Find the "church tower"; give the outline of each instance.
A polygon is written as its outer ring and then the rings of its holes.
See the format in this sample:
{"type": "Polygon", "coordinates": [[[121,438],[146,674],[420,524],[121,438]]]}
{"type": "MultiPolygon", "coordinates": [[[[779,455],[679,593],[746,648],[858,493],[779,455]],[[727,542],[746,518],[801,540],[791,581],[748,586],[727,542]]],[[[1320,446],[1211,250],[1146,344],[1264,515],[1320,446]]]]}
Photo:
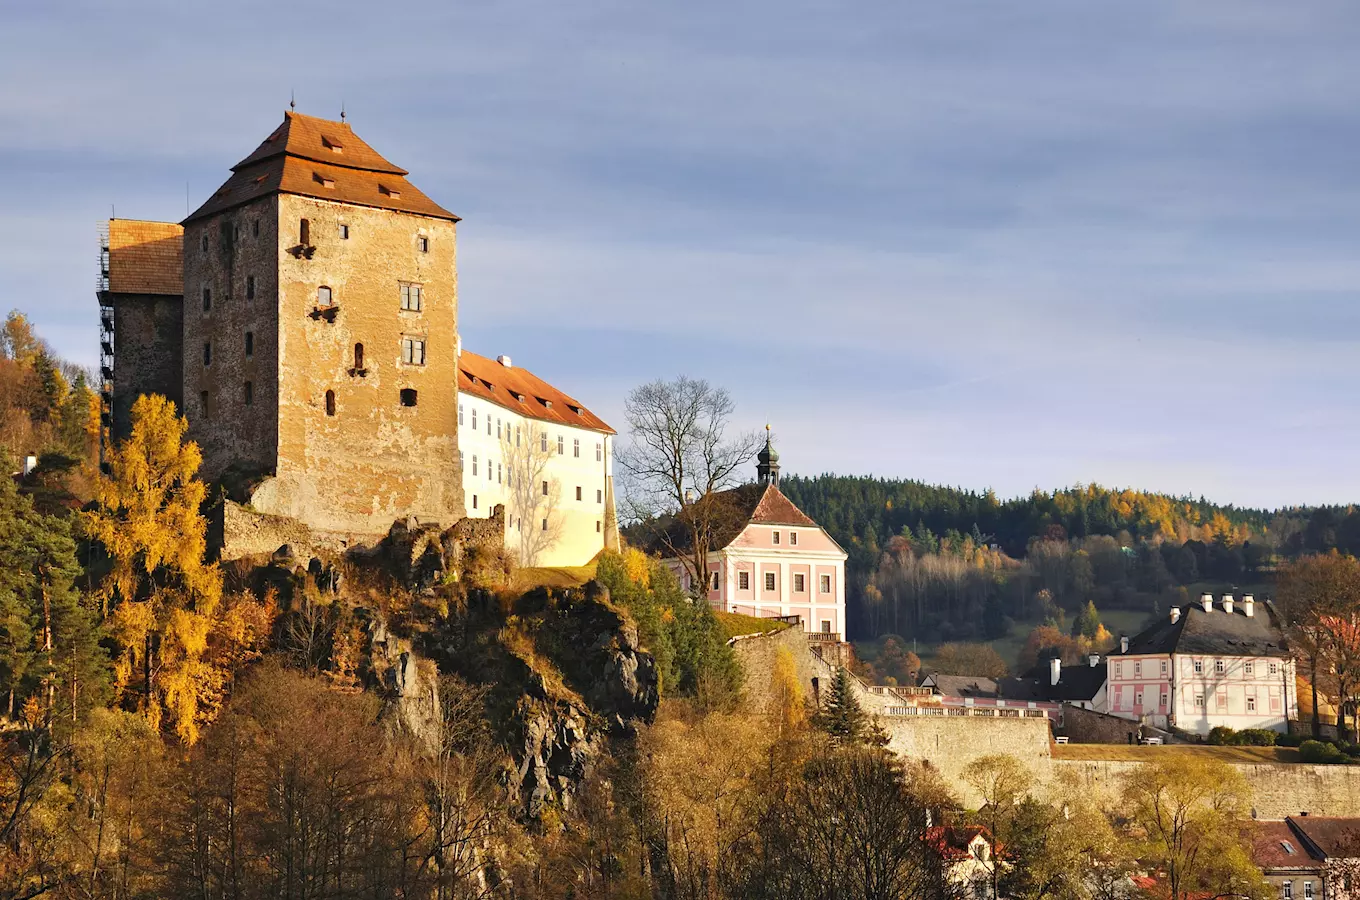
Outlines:
{"type": "Polygon", "coordinates": [[[767,438],[764,448],[757,454],[757,461],[758,483],[762,486],[773,485],[777,487],[779,482],[779,455],[773,447],[769,424],[766,426],[767,438]]]}
{"type": "Polygon", "coordinates": [[[192,437],[203,448],[203,477],[233,484],[256,511],[292,517],[325,534],[377,536],[403,515],[450,524],[464,515],[457,435],[457,291],[454,216],[425,195],[346,124],[289,112],[271,135],[231,169],[232,175],[183,223],[183,404],[192,437]]]}

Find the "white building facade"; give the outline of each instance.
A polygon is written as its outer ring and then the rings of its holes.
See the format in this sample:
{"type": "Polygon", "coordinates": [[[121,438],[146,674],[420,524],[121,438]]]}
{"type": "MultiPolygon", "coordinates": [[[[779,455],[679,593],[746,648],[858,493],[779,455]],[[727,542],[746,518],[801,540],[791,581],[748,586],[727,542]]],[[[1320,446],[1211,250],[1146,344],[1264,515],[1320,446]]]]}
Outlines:
{"type": "Polygon", "coordinates": [[[580,403],[503,356],[493,360],[464,350],[459,353],[458,392],[459,449],[467,516],[488,518],[498,504],[505,507],[506,545],[522,566],[547,567],[580,566],[589,563],[603,548],[618,546],[612,467],[614,430],[580,403]]]}

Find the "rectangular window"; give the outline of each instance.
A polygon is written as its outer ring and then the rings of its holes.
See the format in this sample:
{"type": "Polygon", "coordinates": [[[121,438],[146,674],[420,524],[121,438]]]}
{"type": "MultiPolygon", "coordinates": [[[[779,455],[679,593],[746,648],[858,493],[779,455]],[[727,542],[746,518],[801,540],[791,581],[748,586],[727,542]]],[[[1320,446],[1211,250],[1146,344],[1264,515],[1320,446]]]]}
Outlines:
{"type": "Polygon", "coordinates": [[[310,247],[310,223],[308,219],[302,218],[299,224],[299,243],[304,247],[310,247]]]}
{"type": "Polygon", "coordinates": [[[1282,896],[1283,900],[1292,900],[1293,896],[1293,885],[1292,881],[1284,881],[1282,884],[1282,896]]]}
{"type": "Polygon", "coordinates": [[[580,502],[583,498],[583,488],[580,486],[576,486],[576,500],[580,502]]]}
{"type": "Polygon", "coordinates": [[[499,417],[496,420],[496,435],[497,439],[501,439],[502,435],[502,421],[499,417]]]}
{"type": "Polygon", "coordinates": [[[719,572],[715,571],[711,573],[710,582],[710,590],[715,591],[719,590],[720,584],[720,577],[719,572]]]}
{"type": "Polygon", "coordinates": [[[1193,663],[1193,670],[1195,674],[1203,674],[1204,669],[1203,664],[1203,660],[1197,659],[1193,663]]]}
{"type": "Polygon", "coordinates": [[[772,541],[773,545],[780,545],[781,541],[781,537],[780,532],[776,530],[772,532],[772,541]]]}
{"type": "Polygon", "coordinates": [[[418,236],[417,241],[418,250],[423,253],[429,252],[429,238],[425,236],[418,236]]]}
{"type": "Polygon", "coordinates": [[[1219,657],[1214,663],[1215,673],[1222,674],[1225,672],[1225,661],[1219,657]]]}
{"type": "Polygon", "coordinates": [[[205,390],[200,392],[200,402],[202,411],[205,418],[210,415],[209,402],[209,392],[205,390]]]}
{"type": "Polygon", "coordinates": [[[1247,712],[1256,712],[1256,697],[1252,696],[1248,696],[1246,699],[1246,708],[1247,712]]]}
{"type": "Polygon", "coordinates": [[[1160,674],[1164,676],[1167,675],[1168,669],[1168,663],[1165,659],[1160,662],[1160,674]]]}
{"type": "Polygon", "coordinates": [[[1164,692],[1160,694],[1160,708],[1164,710],[1168,707],[1168,694],[1164,692]]]}
{"type": "Polygon", "coordinates": [[[1115,678],[1122,678],[1122,662],[1116,660],[1114,668],[1114,672],[1115,678]]]}
{"type": "Polygon", "coordinates": [[[248,380],[244,382],[243,389],[243,397],[244,405],[249,406],[253,404],[253,385],[251,381],[248,380]]]}
{"type": "Polygon", "coordinates": [[[805,576],[801,573],[795,573],[793,576],[793,591],[796,593],[801,593],[805,592],[805,576]]]}
{"type": "Polygon", "coordinates": [[[464,405],[459,403],[458,410],[458,425],[463,427],[464,423],[464,405]]]}
{"type": "Polygon", "coordinates": [[[497,465],[497,482],[502,484],[503,469],[502,464],[498,462],[497,465]]]}
{"type": "Polygon", "coordinates": [[[1314,889],[1312,881],[1306,881],[1304,884],[1304,900],[1313,900],[1314,896],[1314,889]]]}
{"type": "Polygon", "coordinates": [[[410,388],[402,388],[399,393],[400,403],[403,407],[415,407],[418,403],[418,393],[416,389],[410,388]]]}
{"type": "Polygon", "coordinates": [[[1216,702],[1217,710],[1220,712],[1226,711],[1228,707],[1228,699],[1226,691],[1218,691],[1216,694],[1216,702]]]}
{"type": "Polygon", "coordinates": [[[601,523],[598,519],[595,524],[596,524],[596,531],[597,533],[601,533],[601,523]]]}
{"type": "Polygon", "coordinates": [[[1141,661],[1134,661],[1134,677],[1139,679],[1142,675],[1141,661]]]}
{"type": "Polygon", "coordinates": [[[1205,709],[1205,699],[1203,694],[1196,694],[1194,697],[1194,705],[1196,709],[1205,709]]]}
{"type": "Polygon", "coordinates": [[[542,481],[542,493],[544,497],[549,495],[549,481],[542,481]]]}
{"type": "Polygon", "coordinates": [[[210,342],[205,342],[203,345],[203,363],[205,367],[211,365],[212,353],[212,347],[210,342]]]}
{"type": "Polygon", "coordinates": [[[1254,662],[1249,660],[1244,662],[1243,667],[1244,676],[1254,677],[1254,662]]]}
{"type": "Polygon", "coordinates": [[[548,530],[548,519],[544,518],[542,521],[542,525],[541,530],[545,532],[548,530]]]}
{"type": "Polygon", "coordinates": [[[474,406],[471,411],[471,427],[475,430],[478,426],[477,416],[478,414],[477,410],[474,406]]]}
{"type": "Polygon", "coordinates": [[[420,284],[400,282],[401,309],[405,311],[422,311],[422,288],[420,284]]]}
{"type": "Polygon", "coordinates": [[[259,219],[252,220],[252,237],[259,237],[259,219]]]}
{"type": "Polygon", "coordinates": [[[1268,675],[1274,676],[1278,674],[1278,664],[1274,662],[1268,663],[1268,675]]]}
{"type": "Polygon", "coordinates": [[[575,459],[580,457],[580,439],[573,439],[573,455],[575,459]]]}
{"type": "Polygon", "coordinates": [[[350,236],[350,232],[349,225],[341,223],[338,227],[339,237],[343,240],[348,240],[350,236]]]}
{"type": "Polygon", "coordinates": [[[1134,695],[1134,703],[1136,709],[1141,709],[1143,704],[1143,691],[1137,691],[1134,695]]]}
{"type": "Polygon", "coordinates": [[[474,477],[478,474],[478,455],[473,453],[472,459],[472,463],[471,472],[474,477]]]}
{"type": "Polygon", "coordinates": [[[255,297],[255,277],[249,274],[246,278],[246,287],[245,291],[247,300],[253,300],[255,297]]]}
{"type": "Polygon", "coordinates": [[[540,434],[540,445],[541,443],[540,451],[546,453],[548,450],[548,436],[546,430],[540,434]]]}
{"type": "Polygon", "coordinates": [[[738,571],[738,590],[750,590],[750,573],[747,571],[738,571]]]}
{"type": "Polygon", "coordinates": [[[602,490],[597,490],[597,498],[596,503],[603,503],[603,494],[602,490]]]}
{"type": "Polygon", "coordinates": [[[557,455],[564,455],[564,437],[560,433],[557,437],[557,455]]]}
{"type": "Polygon", "coordinates": [[[425,342],[422,338],[410,337],[402,337],[402,359],[404,363],[415,365],[425,365],[425,342]]]}
{"type": "Polygon", "coordinates": [[[478,496],[474,494],[472,497],[472,508],[477,510],[478,506],[478,496]]]}
{"type": "Polygon", "coordinates": [[[774,572],[766,572],[764,578],[766,591],[772,592],[776,590],[776,576],[774,572]]]}
{"type": "Polygon", "coordinates": [[[789,544],[792,546],[798,546],[798,533],[790,531],[789,536],[789,544]]]}
{"type": "Polygon", "coordinates": [[[595,457],[597,462],[602,461],[602,442],[597,442],[595,450],[595,457]]]}
{"type": "Polygon", "coordinates": [[[253,356],[253,332],[247,331],[244,336],[244,350],[245,356],[249,358],[253,356]]]}
{"type": "Polygon", "coordinates": [[[202,288],[202,301],[203,311],[210,311],[212,306],[211,289],[210,288],[206,286],[202,288]]]}
{"type": "Polygon", "coordinates": [[[209,248],[209,241],[208,236],[205,232],[201,237],[201,250],[203,253],[207,253],[209,248]]]}
{"type": "Polygon", "coordinates": [[[824,594],[830,594],[832,589],[831,584],[831,576],[828,574],[824,574],[820,576],[820,591],[824,594]]]}

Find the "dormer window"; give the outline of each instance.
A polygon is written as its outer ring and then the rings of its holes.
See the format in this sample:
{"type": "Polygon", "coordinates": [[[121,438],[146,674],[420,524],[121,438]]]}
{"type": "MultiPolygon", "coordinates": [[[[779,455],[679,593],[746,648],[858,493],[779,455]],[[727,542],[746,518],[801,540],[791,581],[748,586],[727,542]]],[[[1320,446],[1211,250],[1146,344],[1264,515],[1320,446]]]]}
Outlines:
{"type": "Polygon", "coordinates": [[[401,197],[401,190],[385,185],[380,185],[379,188],[380,193],[391,198],[398,199],[401,197]]]}
{"type": "Polygon", "coordinates": [[[314,172],[314,180],[324,187],[333,189],[335,186],[335,182],[333,178],[320,172],[314,172]]]}
{"type": "Polygon", "coordinates": [[[341,154],[343,151],[343,147],[338,141],[331,137],[324,135],[322,137],[322,146],[337,154],[341,154]]]}
{"type": "Polygon", "coordinates": [[[525,395],[516,391],[513,395],[517,401],[522,403],[525,402],[525,395]]]}
{"type": "Polygon", "coordinates": [[[569,405],[569,409],[578,416],[583,414],[582,408],[578,406],[574,405],[569,405]]]}
{"type": "Polygon", "coordinates": [[[541,397],[536,399],[547,409],[552,409],[552,401],[541,397]]]}

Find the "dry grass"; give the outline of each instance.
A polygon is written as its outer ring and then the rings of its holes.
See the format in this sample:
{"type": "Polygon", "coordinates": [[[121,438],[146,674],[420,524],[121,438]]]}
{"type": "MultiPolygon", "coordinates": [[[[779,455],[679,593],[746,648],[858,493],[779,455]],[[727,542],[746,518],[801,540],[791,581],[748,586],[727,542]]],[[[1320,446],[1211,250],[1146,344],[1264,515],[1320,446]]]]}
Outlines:
{"type": "Polygon", "coordinates": [[[538,587],[561,588],[578,587],[593,579],[596,574],[596,565],[593,563],[582,566],[562,567],[531,567],[515,569],[510,577],[510,586],[515,590],[523,592],[538,587]]]}
{"type": "Polygon", "coordinates": [[[715,615],[723,631],[723,639],[729,639],[735,636],[779,631],[789,627],[788,623],[779,622],[769,618],[755,617],[741,614],[722,611],[715,611],[715,615]]]}
{"type": "Polygon", "coordinates": [[[1268,763],[1300,763],[1298,750],[1294,748],[1276,747],[1189,745],[1058,744],[1051,747],[1054,759],[1157,762],[1167,760],[1213,759],[1229,763],[1257,764],[1268,763]]]}

